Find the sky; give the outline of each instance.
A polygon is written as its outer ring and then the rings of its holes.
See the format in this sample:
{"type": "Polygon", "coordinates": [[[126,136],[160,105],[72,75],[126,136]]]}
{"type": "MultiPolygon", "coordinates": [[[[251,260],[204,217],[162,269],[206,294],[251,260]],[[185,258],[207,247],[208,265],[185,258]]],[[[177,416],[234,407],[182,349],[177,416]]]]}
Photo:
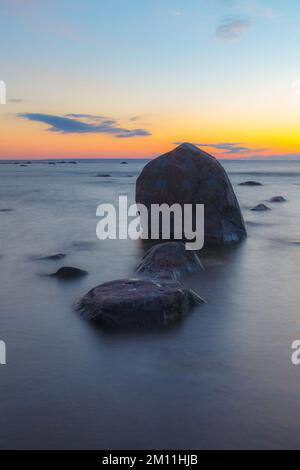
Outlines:
{"type": "Polygon", "coordinates": [[[83,158],[136,158],[151,157],[165,152],[182,142],[191,142],[220,158],[275,157],[292,158],[300,154],[300,61],[299,56],[300,34],[300,2],[296,0],[38,0],[0,0],[0,80],[6,84],[6,104],[0,104],[0,159],[83,158]]]}

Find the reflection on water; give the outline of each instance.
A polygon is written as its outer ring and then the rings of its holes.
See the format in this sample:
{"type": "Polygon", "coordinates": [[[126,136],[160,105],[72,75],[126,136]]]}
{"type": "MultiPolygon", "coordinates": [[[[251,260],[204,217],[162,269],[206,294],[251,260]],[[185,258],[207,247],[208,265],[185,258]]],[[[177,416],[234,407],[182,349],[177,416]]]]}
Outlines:
{"type": "Polygon", "coordinates": [[[11,165],[0,165],[0,209],[15,209],[0,213],[0,311],[0,338],[7,344],[7,365],[0,368],[1,414],[0,448],[185,448],[190,449],[229,448],[299,448],[298,438],[300,403],[300,369],[291,364],[291,342],[300,338],[299,293],[300,256],[299,187],[300,162],[225,162],[241,204],[249,232],[249,238],[238,247],[201,253],[205,271],[188,278],[187,283],[208,301],[207,305],[199,307],[178,326],[167,331],[144,334],[108,334],[81,320],[73,309],[73,305],[87,290],[104,281],[132,276],[143,252],[142,244],[132,241],[97,241],[96,236],[96,207],[103,202],[116,203],[120,192],[129,194],[133,203],[135,178],[125,178],[126,174],[137,176],[145,162],[131,161],[123,174],[118,160],[79,164],[75,167],[34,164],[24,169],[11,165]],[[55,271],[62,265],[73,265],[89,271],[89,276],[74,282],[64,283],[56,279],[39,275],[55,271]],[[283,195],[289,203],[271,205],[272,212],[254,213],[248,209],[277,195],[283,195]],[[51,253],[66,253],[64,260],[39,260],[31,258],[51,253]],[[237,186],[242,181],[249,180],[254,175],[264,186],[254,188],[237,186]],[[113,175],[107,182],[93,177],[100,173],[113,175]]]}

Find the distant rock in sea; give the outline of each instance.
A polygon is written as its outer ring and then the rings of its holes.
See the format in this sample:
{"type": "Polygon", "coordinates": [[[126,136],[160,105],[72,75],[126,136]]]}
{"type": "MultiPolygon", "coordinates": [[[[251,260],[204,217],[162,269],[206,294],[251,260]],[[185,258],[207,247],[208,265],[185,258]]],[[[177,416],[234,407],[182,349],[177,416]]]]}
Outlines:
{"type": "MultiPolygon", "coordinates": [[[[171,206],[176,203],[182,206],[190,203],[193,207],[193,222],[195,222],[195,210],[197,204],[205,204],[205,245],[213,245],[218,246],[243,240],[247,235],[243,218],[240,207],[229,179],[223,167],[214,157],[191,144],[186,143],[179,146],[172,151],[149,162],[138,177],[136,185],[136,202],[145,205],[150,213],[152,204],[161,204],[165,203],[171,206]]],[[[148,223],[150,237],[151,219],[149,216],[148,223]]]]}
{"type": "Polygon", "coordinates": [[[119,280],[108,282],[96,287],[87,293],[78,303],[77,308],[83,318],[97,322],[102,326],[117,329],[133,329],[167,327],[173,325],[184,317],[194,305],[205,303],[196,293],[186,287],[181,283],[177,281],[163,280],[130,280],[119,280]]]}
{"type": "Polygon", "coordinates": [[[240,186],[261,186],[263,185],[259,182],[253,181],[245,181],[247,182],[243,182],[238,185],[240,186]]]}
{"type": "Polygon", "coordinates": [[[10,208],[3,208],[1,209],[0,207],[0,212],[1,212],[5,213],[14,211],[14,209],[10,208]]]}
{"type": "Polygon", "coordinates": [[[278,203],[287,202],[287,200],[282,196],[274,196],[276,197],[272,197],[269,202],[274,203],[278,203]]]}
{"type": "Polygon", "coordinates": [[[111,177],[111,175],[109,174],[98,174],[94,176],[99,177],[104,177],[102,178],[107,177],[111,177]]]}
{"type": "Polygon", "coordinates": [[[66,257],[66,254],[64,253],[53,253],[55,254],[44,255],[35,257],[36,260],[60,260],[66,257]]]}
{"type": "Polygon", "coordinates": [[[201,270],[203,267],[199,258],[195,252],[186,250],[185,245],[180,242],[169,242],[167,243],[162,243],[151,248],[144,256],[142,261],[137,269],[137,273],[143,276],[159,279],[170,279],[177,280],[184,276],[201,270]]]}
{"type": "Polygon", "coordinates": [[[267,206],[264,204],[259,204],[250,210],[255,211],[270,211],[271,209],[267,206]]]}
{"type": "Polygon", "coordinates": [[[129,163],[127,161],[123,161],[119,164],[124,164],[122,165],[127,164],[129,163]]]}
{"type": "Polygon", "coordinates": [[[88,272],[78,268],[72,267],[63,267],[59,269],[58,270],[58,271],[50,275],[56,277],[63,279],[73,279],[82,277],[87,275],[89,273],[88,272]]]}

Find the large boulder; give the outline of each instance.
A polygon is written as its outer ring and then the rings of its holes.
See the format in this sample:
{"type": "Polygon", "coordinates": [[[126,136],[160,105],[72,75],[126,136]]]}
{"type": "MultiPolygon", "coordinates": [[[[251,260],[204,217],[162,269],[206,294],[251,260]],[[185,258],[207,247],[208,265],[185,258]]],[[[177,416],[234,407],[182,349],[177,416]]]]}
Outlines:
{"type": "Polygon", "coordinates": [[[160,279],[172,279],[177,280],[184,276],[203,269],[201,262],[197,254],[192,251],[187,251],[184,244],[180,242],[170,242],[158,244],[147,251],[137,269],[137,273],[143,276],[160,279]]]}
{"type": "MultiPolygon", "coordinates": [[[[223,167],[214,157],[191,144],[183,144],[173,150],[149,162],[145,167],[137,180],[136,187],[136,202],[145,205],[149,212],[152,204],[161,204],[165,203],[170,206],[176,203],[193,205],[193,219],[195,216],[196,204],[205,204],[205,245],[222,245],[243,240],[246,236],[246,229],[240,207],[229,179],[223,167]]],[[[148,221],[150,231],[150,217],[148,221]]]]}
{"type": "Polygon", "coordinates": [[[85,319],[97,322],[102,326],[117,329],[129,329],[155,327],[164,327],[172,325],[181,319],[187,314],[191,307],[204,302],[198,295],[178,281],[162,280],[144,280],[130,279],[128,280],[119,280],[108,282],[96,287],[87,293],[78,303],[77,309],[85,319]]]}

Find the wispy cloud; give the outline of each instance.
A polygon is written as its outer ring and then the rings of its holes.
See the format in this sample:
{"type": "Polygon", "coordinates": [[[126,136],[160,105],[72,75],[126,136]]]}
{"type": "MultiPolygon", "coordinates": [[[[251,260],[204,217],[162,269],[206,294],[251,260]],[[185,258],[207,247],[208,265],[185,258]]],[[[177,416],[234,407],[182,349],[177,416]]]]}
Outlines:
{"type": "Polygon", "coordinates": [[[11,98],[7,101],[10,103],[22,103],[24,100],[20,98],[11,98]]]}
{"type": "Polygon", "coordinates": [[[181,17],[179,16],[184,16],[184,12],[180,10],[174,10],[173,13],[174,16],[181,17]]]}
{"type": "Polygon", "coordinates": [[[150,136],[151,134],[148,130],[140,128],[133,129],[129,129],[119,126],[117,120],[112,119],[108,119],[102,116],[86,114],[68,114],[61,116],[38,113],[19,113],[17,116],[28,120],[43,123],[50,126],[47,131],[65,134],[80,134],[97,133],[110,134],[117,138],[127,138],[143,136],[150,136]]]}
{"type": "Polygon", "coordinates": [[[244,18],[230,17],[224,20],[223,20],[221,24],[217,27],[216,31],[216,35],[219,39],[230,42],[235,42],[240,40],[242,36],[252,28],[252,21],[248,18],[244,18]]]}
{"type": "MultiPolygon", "coordinates": [[[[257,153],[269,150],[266,148],[260,148],[256,149],[249,147],[245,146],[244,143],[238,142],[225,142],[221,143],[192,143],[198,147],[206,147],[219,150],[222,150],[224,154],[242,154],[251,152],[253,153],[257,153]]],[[[174,142],[175,145],[179,145],[183,143],[184,142],[174,142]]]]}

